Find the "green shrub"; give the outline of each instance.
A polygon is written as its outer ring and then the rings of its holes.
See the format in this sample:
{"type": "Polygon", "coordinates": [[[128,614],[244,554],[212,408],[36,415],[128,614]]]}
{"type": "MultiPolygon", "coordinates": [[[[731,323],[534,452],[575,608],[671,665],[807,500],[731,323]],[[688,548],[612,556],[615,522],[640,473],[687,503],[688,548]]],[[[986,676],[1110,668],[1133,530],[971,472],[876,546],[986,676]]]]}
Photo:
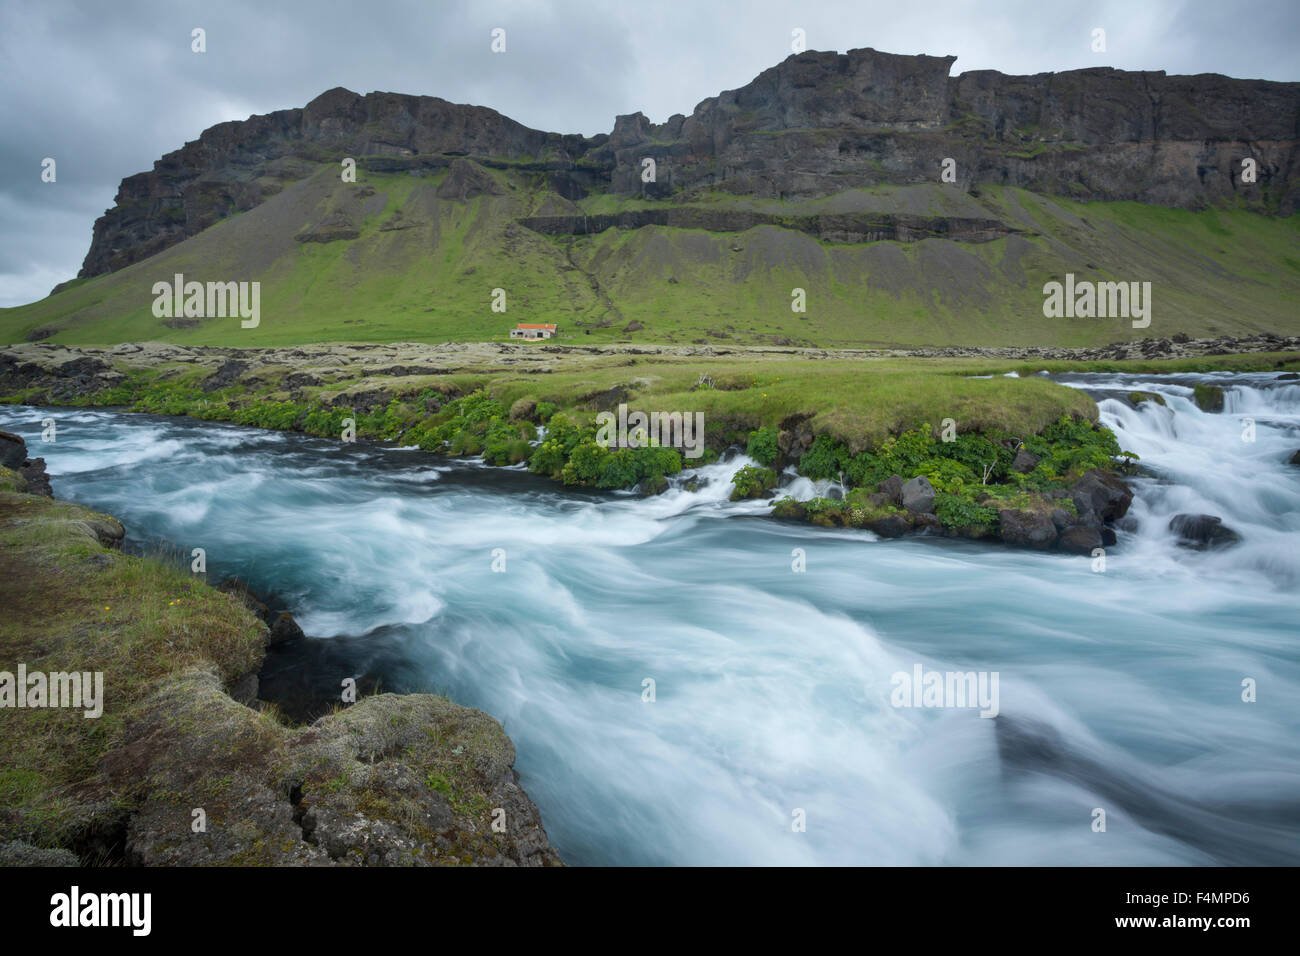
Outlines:
{"type": "Polygon", "coordinates": [[[732,479],[733,489],[729,500],[735,501],[762,497],[765,492],[775,487],[778,480],[778,474],[770,468],[746,466],[738,470],[732,479]]]}
{"type": "Polygon", "coordinates": [[[831,479],[838,478],[840,472],[849,458],[845,446],[828,435],[818,435],[808,451],[801,456],[798,467],[799,473],[815,480],[831,479]]]}
{"type": "Polygon", "coordinates": [[[760,464],[766,466],[770,465],[777,460],[779,454],[778,437],[778,429],[774,427],[767,427],[751,432],[745,453],[760,464]]]}
{"type": "Polygon", "coordinates": [[[969,495],[941,492],[936,494],[934,512],[945,527],[956,529],[975,528],[992,528],[997,520],[997,511],[992,507],[975,503],[969,495]]]}

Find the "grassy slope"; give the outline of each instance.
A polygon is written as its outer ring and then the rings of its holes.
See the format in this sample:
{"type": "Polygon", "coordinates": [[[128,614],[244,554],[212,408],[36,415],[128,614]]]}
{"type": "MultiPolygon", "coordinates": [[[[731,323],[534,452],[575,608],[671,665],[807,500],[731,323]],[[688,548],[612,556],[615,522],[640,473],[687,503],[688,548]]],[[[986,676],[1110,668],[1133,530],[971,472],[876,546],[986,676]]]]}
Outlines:
{"type": "Polygon", "coordinates": [[[0,805],[21,815],[25,824],[0,828],[0,838],[28,835],[28,826],[55,842],[78,825],[78,811],[66,788],[93,775],[100,757],[120,744],[125,722],[160,682],[191,667],[211,667],[228,680],[258,667],[262,654],[261,628],[251,614],[227,595],[207,587],[176,567],[104,550],[86,523],[114,521],[75,504],[22,494],[22,480],[0,468],[0,606],[4,607],[5,626],[0,631],[0,667],[13,672],[21,661],[32,671],[102,671],[104,675],[104,714],[99,719],[86,719],[78,709],[6,710],[0,724],[0,805]]]}
{"type": "MultiPolygon", "coordinates": [[[[1196,213],[1128,203],[1084,204],[995,187],[974,198],[936,186],[855,190],[812,203],[783,203],[722,196],[705,197],[704,204],[803,215],[831,210],[977,215],[1001,220],[1024,233],[981,245],[938,240],[831,245],[799,232],[764,225],[740,234],[653,227],[576,239],[545,238],[515,223],[522,216],[576,209],[523,173],[493,171],[504,193],[458,202],[435,197],[441,177],[364,174],[375,195],[363,200],[328,167],[275,197],[140,264],[83,282],[35,304],[0,311],[0,342],[21,342],[32,328],[58,328],[54,341],[88,344],[157,340],[199,345],[265,346],[324,341],[477,341],[503,338],[516,321],[557,321],[571,341],[687,342],[718,335],[739,343],[784,339],[827,347],[913,345],[1092,345],[1149,336],[1300,332],[1300,223],[1227,208],[1196,213]],[[261,326],[245,331],[235,319],[206,319],[199,328],[169,328],[151,314],[152,284],[178,272],[198,280],[256,279],[262,281],[261,326]],[[1151,281],[1155,308],[1150,329],[1136,331],[1123,319],[1047,319],[1041,314],[1043,283],[1068,271],[1100,281],[1151,281]],[[293,235],[335,209],[345,211],[362,228],[359,239],[297,243],[293,235]],[[807,314],[791,312],[791,289],[807,290],[807,314]],[[492,289],[507,290],[507,314],[491,312],[492,289]],[[382,230],[398,210],[411,228],[382,230]],[[632,319],[646,326],[641,332],[622,331],[632,319]]],[[[597,195],[582,202],[589,214],[655,206],[652,202],[597,195]]]]}

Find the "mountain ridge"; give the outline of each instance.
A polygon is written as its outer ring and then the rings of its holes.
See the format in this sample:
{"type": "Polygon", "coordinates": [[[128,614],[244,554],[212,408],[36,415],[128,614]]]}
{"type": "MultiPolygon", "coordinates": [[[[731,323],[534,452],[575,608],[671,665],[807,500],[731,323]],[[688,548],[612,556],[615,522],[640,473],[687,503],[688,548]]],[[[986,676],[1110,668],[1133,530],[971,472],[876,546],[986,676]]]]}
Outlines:
{"type": "Polygon", "coordinates": [[[656,125],[639,112],[616,116],[612,132],[591,137],[533,130],[492,109],[411,94],[328,90],[304,106],[218,124],[156,162],[152,170],[124,178],[113,207],[97,220],[80,278],[117,270],[155,254],[236,213],[247,211],[313,171],[317,164],[350,156],[378,171],[441,169],[464,156],[541,174],[549,190],[570,201],[599,192],[681,202],[711,192],[784,200],[818,199],[849,189],[938,183],[942,159],[955,159],[956,187],[975,192],[982,184],[1012,186],[1072,199],[1140,202],[1191,209],[1230,204],[1289,216],[1300,200],[1296,169],[1300,122],[1300,84],[1209,75],[1170,76],[1161,71],[1130,72],[1104,67],[1017,77],[986,69],[949,76],[955,57],[889,55],[868,48],[839,53],[810,51],[790,56],[741,87],[699,101],[691,115],[677,114],[656,125]],[[1258,182],[1241,183],[1240,160],[1249,157],[1257,161],[1258,182]],[[641,182],[642,161],[655,159],[655,182],[641,182]]]}

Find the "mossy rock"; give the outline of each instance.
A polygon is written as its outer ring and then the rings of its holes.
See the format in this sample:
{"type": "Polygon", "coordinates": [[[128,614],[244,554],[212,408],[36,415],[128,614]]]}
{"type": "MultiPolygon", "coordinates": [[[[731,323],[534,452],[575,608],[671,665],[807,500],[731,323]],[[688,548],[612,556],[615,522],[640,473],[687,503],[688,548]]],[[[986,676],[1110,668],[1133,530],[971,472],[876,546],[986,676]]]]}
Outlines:
{"type": "Polygon", "coordinates": [[[1209,413],[1218,413],[1223,411],[1225,406],[1224,390],[1220,387],[1215,385],[1195,384],[1193,398],[1196,405],[1203,411],[1209,413]]]}
{"type": "Polygon", "coordinates": [[[1152,401],[1162,406],[1167,406],[1167,402],[1163,396],[1157,393],[1146,392],[1142,391],[1131,391],[1128,396],[1130,402],[1136,406],[1148,401],[1152,401]]]}

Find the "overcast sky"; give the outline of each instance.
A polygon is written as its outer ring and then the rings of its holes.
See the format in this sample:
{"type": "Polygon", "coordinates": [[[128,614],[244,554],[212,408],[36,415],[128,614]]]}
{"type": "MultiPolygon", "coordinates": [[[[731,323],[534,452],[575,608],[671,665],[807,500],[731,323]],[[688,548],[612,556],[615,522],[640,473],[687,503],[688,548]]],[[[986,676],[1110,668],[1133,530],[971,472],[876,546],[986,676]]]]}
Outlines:
{"type": "Polygon", "coordinates": [[[0,308],[42,298],[53,285],[75,275],[89,246],[93,222],[112,203],[119,183],[216,123],[303,105],[329,87],[424,94],[493,108],[535,129],[592,134],[611,131],[614,115],[641,111],[657,123],[723,90],[737,88],[790,54],[791,30],[806,30],[808,49],[842,51],[862,47],[903,54],[956,55],[953,74],[976,68],[1023,74],[1101,66],[1300,81],[1300,0],[1065,2],[1061,0],[916,0],[912,2],[735,0],[729,3],[706,0],[224,0],[5,0],[0,8],[0,169],[0,308]],[[497,26],[506,29],[506,54],[492,54],[490,32],[497,26]],[[57,159],[57,183],[40,181],[42,158],[57,159]],[[191,30],[206,30],[207,53],[191,52],[191,30]],[[1106,53],[1091,52],[1092,29],[1106,29],[1106,53]]]}

